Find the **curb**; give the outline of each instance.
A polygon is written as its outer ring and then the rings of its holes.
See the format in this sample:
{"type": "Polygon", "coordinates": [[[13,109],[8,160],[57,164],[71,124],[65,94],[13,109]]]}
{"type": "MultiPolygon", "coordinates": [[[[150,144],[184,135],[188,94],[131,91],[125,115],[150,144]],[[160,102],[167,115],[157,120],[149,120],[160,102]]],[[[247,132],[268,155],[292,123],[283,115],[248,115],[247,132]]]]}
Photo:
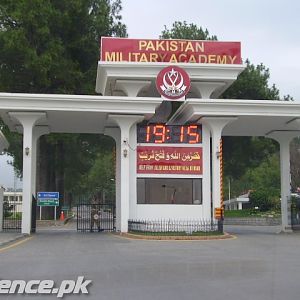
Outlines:
{"type": "Polygon", "coordinates": [[[0,249],[13,243],[14,242],[27,238],[31,235],[29,234],[22,234],[20,235],[15,237],[7,240],[3,242],[0,242],[0,249]]]}
{"type": "Polygon", "coordinates": [[[114,233],[114,235],[125,238],[129,239],[140,240],[151,240],[176,241],[200,241],[217,240],[221,240],[234,239],[237,237],[228,233],[224,233],[224,235],[218,236],[153,236],[149,235],[149,236],[145,235],[141,235],[128,233],[114,233]]]}

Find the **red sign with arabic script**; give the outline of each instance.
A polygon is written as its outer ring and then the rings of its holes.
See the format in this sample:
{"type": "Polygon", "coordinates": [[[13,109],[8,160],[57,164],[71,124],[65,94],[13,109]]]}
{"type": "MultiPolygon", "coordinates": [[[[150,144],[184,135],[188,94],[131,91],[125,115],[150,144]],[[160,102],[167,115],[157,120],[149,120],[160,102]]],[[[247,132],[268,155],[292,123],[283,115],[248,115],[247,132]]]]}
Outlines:
{"type": "Polygon", "coordinates": [[[241,46],[240,42],[202,41],[204,40],[180,40],[170,39],[164,40],[158,39],[154,40],[146,39],[135,39],[121,38],[101,37],[101,48],[100,61],[120,62],[134,62],[153,63],[157,62],[178,63],[189,63],[212,64],[242,64],[241,53],[241,46]]]}
{"type": "Polygon", "coordinates": [[[155,146],[137,146],[137,173],[144,174],[183,174],[190,175],[195,174],[199,175],[203,174],[202,160],[202,147],[177,147],[155,146]]]}

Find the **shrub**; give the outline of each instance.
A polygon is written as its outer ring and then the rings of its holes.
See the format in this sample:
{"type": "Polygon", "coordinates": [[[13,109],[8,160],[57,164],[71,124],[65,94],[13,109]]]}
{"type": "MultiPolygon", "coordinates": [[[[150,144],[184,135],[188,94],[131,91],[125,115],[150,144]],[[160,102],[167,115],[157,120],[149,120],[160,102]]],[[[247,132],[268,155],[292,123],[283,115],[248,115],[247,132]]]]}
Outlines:
{"type": "Polygon", "coordinates": [[[267,211],[273,209],[278,209],[279,204],[278,202],[278,198],[277,201],[274,197],[270,196],[269,192],[264,190],[259,190],[251,192],[249,197],[250,203],[252,207],[258,207],[260,211],[267,211]]]}

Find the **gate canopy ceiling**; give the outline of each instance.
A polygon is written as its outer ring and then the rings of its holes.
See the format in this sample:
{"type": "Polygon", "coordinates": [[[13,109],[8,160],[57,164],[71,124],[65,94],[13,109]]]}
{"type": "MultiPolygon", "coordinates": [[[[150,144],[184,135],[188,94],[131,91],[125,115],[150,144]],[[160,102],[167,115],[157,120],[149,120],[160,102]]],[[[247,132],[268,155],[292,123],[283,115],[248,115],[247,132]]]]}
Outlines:
{"type": "MultiPolygon", "coordinates": [[[[112,96],[51,95],[27,94],[20,94],[0,93],[0,116],[12,131],[22,131],[22,127],[18,121],[9,116],[9,112],[46,112],[46,119],[39,121],[36,125],[48,127],[50,132],[78,133],[103,133],[106,127],[113,127],[117,126],[106,116],[113,114],[143,115],[148,120],[154,116],[155,110],[161,103],[161,98],[112,96]]],[[[300,103],[296,102],[278,101],[254,100],[206,99],[188,99],[176,112],[168,124],[184,124],[191,121],[196,122],[207,116],[226,117],[230,116],[237,117],[237,120],[227,125],[223,131],[223,135],[232,136],[264,136],[269,134],[273,131],[296,131],[300,130],[300,103]]]]}
{"type": "Polygon", "coordinates": [[[188,99],[176,112],[168,123],[171,124],[182,124],[188,121],[196,122],[201,120],[202,117],[236,117],[236,120],[225,126],[222,135],[227,136],[265,136],[270,134],[275,131],[299,131],[300,136],[300,102],[284,101],[258,100],[242,100],[220,99],[188,99]]]}
{"type": "Polygon", "coordinates": [[[37,126],[48,126],[50,132],[73,133],[103,133],[106,127],[117,126],[107,118],[108,114],[113,114],[144,115],[145,119],[149,119],[154,115],[156,107],[160,106],[161,98],[143,98],[111,97],[96,96],[76,95],[18,94],[4,93],[0,93],[0,116],[9,127],[11,131],[22,131],[22,126],[17,120],[9,116],[9,112],[46,112],[46,118],[37,122],[37,126]]]}

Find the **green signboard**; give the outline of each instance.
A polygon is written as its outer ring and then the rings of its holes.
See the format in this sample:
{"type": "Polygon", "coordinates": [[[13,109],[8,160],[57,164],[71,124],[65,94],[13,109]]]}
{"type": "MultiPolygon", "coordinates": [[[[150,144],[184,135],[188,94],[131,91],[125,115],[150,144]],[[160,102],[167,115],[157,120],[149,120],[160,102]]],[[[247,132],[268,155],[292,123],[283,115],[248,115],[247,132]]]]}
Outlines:
{"type": "Polygon", "coordinates": [[[37,195],[37,205],[40,206],[59,206],[59,193],[57,192],[38,192],[37,195]]]}
{"type": "Polygon", "coordinates": [[[38,199],[38,201],[37,205],[40,206],[59,206],[59,200],[57,199],[38,199]]]}

